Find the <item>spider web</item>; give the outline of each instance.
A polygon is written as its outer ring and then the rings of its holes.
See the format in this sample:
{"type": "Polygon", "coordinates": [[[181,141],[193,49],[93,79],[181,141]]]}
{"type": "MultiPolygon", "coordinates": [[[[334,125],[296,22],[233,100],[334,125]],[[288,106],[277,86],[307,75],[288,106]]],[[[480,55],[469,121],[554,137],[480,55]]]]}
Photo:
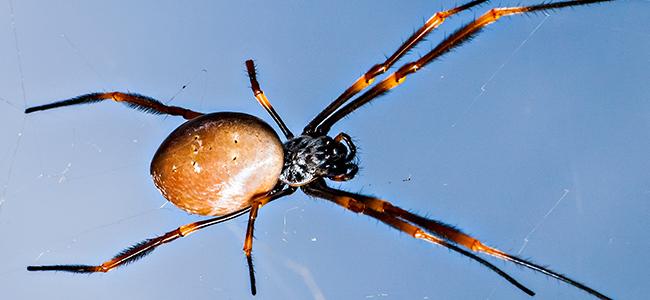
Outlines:
{"type": "MultiPolygon", "coordinates": [[[[9,62],[5,89],[0,89],[0,113],[4,121],[0,149],[0,232],[9,246],[1,248],[0,286],[10,295],[22,296],[16,288],[28,282],[36,291],[50,291],[55,299],[62,288],[93,292],[109,284],[139,296],[137,291],[177,285],[162,274],[176,272],[190,279],[181,283],[196,291],[169,291],[162,298],[247,297],[248,284],[241,252],[246,221],[239,220],[163,247],[145,260],[103,276],[69,276],[65,274],[35,274],[24,271],[27,264],[67,263],[98,263],[136,242],[195,220],[169,204],[153,189],[147,171],[151,155],[163,137],[181,123],[175,118],[160,118],[131,111],[113,103],[58,110],[29,116],[22,115],[24,107],[92,91],[143,92],[173,105],[184,105],[200,111],[243,111],[269,120],[251,99],[242,63],[244,59],[255,58],[260,69],[260,82],[276,108],[295,131],[361,71],[376,62],[378,53],[390,51],[413,25],[413,17],[442,5],[448,8],[453,2],[403,5],[368,12],[376,3],[355,3],[348,14],[339,9],[304,5],[304,17],[275,17],[275,23],[250,24],[240,23],[230,29],[237,32],[218,31],[228,23],[210,23],[217,11],[208,15],[160,5],[160,10],[178,13],[151,13],[173,25],[154,25],[163,33],[127,28],[115,21],[118,14],[110,8],[104,12],[109,20],[89,8],[58,5],[59,20],[27,18],[37,9],[27,2],[7,1],[9,62]],[[373,24],[360,35],[343,34],[357,24],[373,24]],[[196,21],[189,39],[179,28],[196,21]],[[301,23],[307,33],[293,33],[289,28],[301,23]],[[98,33],[82,34],[75,27],[90,27],[98,33]],[[342,27],[322,28],[335,19],[342,27]],[[297,38],[279,41],[288,32],[297,38]],[[40,24],[43,35],[31,27],[40,24]]],[[[600,23],[604,16],[594,13],[588,21],[573,21],[590,10],[605,11],[606,5],[549,16],[503,22],[491,28],[478,39],[408,79],[408,83],[356,114],[338,128],[352,134],[361,147],[361,175],[341,188],[380,196],[406,208],[458,226],[496,247],[530,257],[620,298],[634,298],[647,293],[642,277],[649,263],[633,259],[650,249],[648,242],[638,241],[648,226],[650,185],[643,172],[648,148],[646,125],[638,114],[647,114],[649,92],[640,75],[649,70],[648,32],[632,20],[642,19],[634,8],[616,23],[600,23]],[[601,60],[596,69],[584,65],[586,59],[571,62],[563,51],[580,51],[592,61],[601,60]],[[536,126],[511,131],[508,127],[526,127],[526,118],[555,130],[546,131],[536,126]],[[602,76],[606,82],[584,79],[601,71],[619,75],[602,76]],[[566,36],[590,44],[570,47],[566,36]],[[606,96],[599,98],[579,91],[596,89],[606,96]],[[627,269],[605,276],[603,271],[618,269],[613,260],[627,269]],[[559,109],[550,113],[542,109],[542,101],[559,109]],[[599,126],[584,120],[597,119],[608,124],[599,126]],[[594,85],[611,86],[611,95],[594,85]],[[618,98],[620,107],[605,102],[618,98]],[[511,161],[532,162],[521,167],[511,161]]],[[[381,224],[299,195],[265,208],[258,224],[254,253],[260,292],[266,298],[520,298],[521,295],[488,271],[447,252],[396,233],[381,224]]],[[[497,263],[541,295],[569,298],[579,294],[532,272],[497,263]]],[[[451,20],[428,41],[432,44],[472,16],[451,20]]],[[[269,7],[265,11],[279,13],[296,7],[269,7]]],[[[412,57],[427,50],[426,44],[415,51],[412,57]]],[[[629,4],[647,8],[646,2],[629,4]]]]}

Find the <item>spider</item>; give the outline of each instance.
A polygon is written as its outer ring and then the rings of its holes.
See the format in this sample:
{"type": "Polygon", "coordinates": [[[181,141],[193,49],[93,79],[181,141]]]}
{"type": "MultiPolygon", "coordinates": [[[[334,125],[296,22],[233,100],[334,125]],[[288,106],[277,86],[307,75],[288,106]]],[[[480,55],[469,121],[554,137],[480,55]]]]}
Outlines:
{"type": "Polygon", "coordinates": [[[27,266],[28,271],[63,271],[79,273],[106,272],[144,257],[159,246],[207,227],[227,221],[248,213],[248,225],[243,248],[248,266],[251,294],[257,294],[252,256],[254,225],[260,209],[269,202],[292,194],[299,188],[307,195],[328,200],[353,212],[369,216],[414,238],[438,245],[468,257],[489,269],[528,295],[533,296],[534,292],[478,254],[484,254],[528,268],[571,285],[601,299],[610,299],[603,294],[575,280],[544,267],[492,247],[450,225],[409,212],[382,199],[329,187],[326,180],[345,181],[353,179],[359,170],[356,161],[356,147],[349,135],[343,132],[331,137],[330,132],[333,125],[354,111],[404,82],[407,75],[414,73],[451,50],[471,40],[486,26],[505,16],[528,14],[612,0],[573,0],[517,7],[494,8],[449,35],[421,58],[404,64],[373,87],[374,80],[387,71],[430,33],[450,17],[484,3],[489,0],[475,0],[445,11],[437,12],[420,28],[415,32],[385,61],[373,66],[307,124],[300,135],[295,136],[272,106],[258,83],[253,59],[245,62],[254,97],[272,117],[286,139],[284,144],[272,127],[257,117],[242,113],[230,112],[202,113],[181,107],[167,105],[155,99],[140,94],[116,92],[87,94],[48,104],[27,108],[24,113],[29,113],[66,106],[112,100],[148,113],[180,116],[187,120],[164,140],[152,159],[150,171],[155,185],[165,198],[184,211],[211,218],[181,226],[158,237],[147,239],[126,249],[99,265],[59,265],[27,266]],[[371,87],[356,98],[351,99],[367,87],[371,87]]]}

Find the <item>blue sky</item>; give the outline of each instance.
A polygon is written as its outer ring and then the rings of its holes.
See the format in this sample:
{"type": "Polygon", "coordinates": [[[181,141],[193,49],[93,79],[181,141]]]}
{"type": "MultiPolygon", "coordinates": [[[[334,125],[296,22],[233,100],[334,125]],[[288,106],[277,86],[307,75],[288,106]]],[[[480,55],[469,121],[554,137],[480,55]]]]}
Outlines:
{"type": "MultiPolygon", "coordinates": [[[[88,299],[143,298],[250,299],[245,259],[241,251],[246,223],[244,217],[159,248],[147,258],[107,274],[28,273],[23,268],[30,264],[101,263],[129,245],[199,219],[171,206],[156,190],[148,174],[150,160],[161,141],[183,121],[177,118],[148,115],[111,103],[62,109],[24,116],[23,108],[91,92],[116,90],[136,92],[203,112],[240,111],[273,121],[253,99],[243,65],[246,59],[255,58],[262,87],[289,127],[298,130],[363,72],[389,54],[434,12],[455,5],[455,1],[330,1],[319,3],[303,1],[222,3],[217,1],[63,1],[4,1],[0,10],[0,86],[0,115],[2,123],[0,150],[0,235],[4,239],[0,252],[0,288],[7,299],[88,299]]],[[[622,1],[499,21],[471,42],[412,76],[402,86],[339,123],[332,131],[350,133],[360,148],[361,173],[355,180],[338,185],[343,189],[376,195],[405,208],[457,226],[488,244],[547,265],[618,299],[636,299],[648,294],[650,206],[650,86],[650,26],[648,1],[622,1]]],[[[476,263],[447,250],[412,239],[372,220],[299,193],[263,207],[258,220],[254,253],[260,299],[525,299],[525,295],[476,263]]],[[[527,270],[491,260],[538,293],[538,299],[588,298],[584,292],[527,270]]],[[[501,0],[450,19],[403,62],[422,55],[444,36],[491,6],[514,4],[501,0]]]]}

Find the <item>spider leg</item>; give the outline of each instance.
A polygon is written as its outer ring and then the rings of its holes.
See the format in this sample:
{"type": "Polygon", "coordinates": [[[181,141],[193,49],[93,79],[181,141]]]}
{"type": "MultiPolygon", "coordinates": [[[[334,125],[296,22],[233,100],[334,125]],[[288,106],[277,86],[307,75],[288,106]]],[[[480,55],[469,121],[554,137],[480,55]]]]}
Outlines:
{"type": "Polygon", "coordinates": [[[505,273],[493,265],[470,252],[457,246],[462,246],[474,252],[482,252],[506,261],[521,265],[572,285],[588,293],[601,299],[611,299],[601,293],[585,285],[549,269],[506,253],[494,248],[485,245],[478,240],[450,226],[438,221],[425,218],[404,210],[386,201],[372,197],[339,190],[328,187],[322,179],[303,188],[304,193],[329,200],[352,211],[370,216],[383,222],[390,226],[406,233],[413,237],[446,247],[454,251],[458,252],[475,260],[494,271],[514,285],[530,295],[532,292],[505,273]]]}
{"type": "Polygon", "coordinates": [[[243,250],[246,256],[249,272],[251,291],[252,296],[256,294],[256,282],[254,272],[254,268],[252,260],[252,249],[254,233],[254,223],[257,217],[259,209],[264,205],[273,200],[292,194],[296,189],[295,187],[291,187],[284,189],[284,184],[281,184],[266,196],[253,201],[250,211],[249,218],[243,250]]]}
{"type": "Polygon", "coordinates": [[[407,75],[414,73],[436,59],[475,37],[484,27],[496,21],[502,17],[507,16],[521,14],[527,14],[546,11],[568,7],[586,5],[594,3],[612,1],[614,0],[571,0],[552,3],[546,3],[529,6],[515,7],[495,8],[490,10],[478,18],[462,27],[439,43],[435,48],[419,59],[405,64],[393,73],[364,93],[327,117],[316,129],[316,132],[327,133],[333,125],[341,119],[365,104],[382,95],[405,81],[407,75]]]}
{"type": "Polygon", "coordinates": [[[157,114],[165,114],[179,116],[189,120],[204,114],[202,113],[175,106],[168,106],[157,100],[146,96],[132,93],[111,92],[109,93],[95,93],[87,94],[68,99],[55,102],[43,105],[26,108],[25,113],[29,113],[61,107],[82,104],[86,104],[98,102],[105,100],[112,100],[117,102],[121,102],[132,108],[148,113],[157,114]]]}
{"type": "Polygon", "coordinates": [[[456,228],[438,221],[425,218],[393,205],[386,201],[375,198],[368,197],[364,202],[369,206],[386,213],[419,226],[434,234],[454,243],[462,246],[475,252],[481,252],[525,267],[562,281],[574,286],[602,299],[609,299],[608,297],[581,283],[549,269],[486,245],[477,239],[467,234],[456,228]]]}
{"type": "Polygon", "coordinates": [[[264,107],[281,129],[287,139],[290,139],[294,137],[293,133],[290,131],[281,118],[274,109],[270,103],[270,102],[261,89],[256,77],[256,69],[253,60],[248,60],[244,63],[246,64],[247,71],[251,84],[251,88],[257,101],[264,107]]]}
{"type": "Polygon", "coordinates": [[[356,145],[352,142],[352,138],[347,134],[343,132],[342,132],[335,136],[334,140],[339,143],[342,141],[345,142],[346,145],[348,149],[348,154],[346,157],[346,161],[350,162],[355,158],[357,150],[356,145]]]}
{"type": "Polygon", "coordinates": [[[253,203],[253,205],[249,215],[249,218],[243,250],[246,256],[248,266],[249,270],[250,286],[252,295],[256,295],[256,283],[253,264],[252,259],[252,246],[254,230],[254,223],[257,217],[258,212],[260,207],[261,207],[259,203],[253,203]]]}
{"type": "Polygon", "coordinates": [[[425,23],[425,24],[416,31],[389,57],[382,63],[377,64],[373,66],[364,74],[360,77],[336,99],[331,103],[312,120],[304,129],[303,133],[308,134],[313,133],[317,126],[327,117],[331,114],[349,99],[372,83],[376,77],[386,72],[394,64],[416,46],[420,42],[432,31],[438,27],[449,17],[477,5],[479,5],[490,0],[475,0],[446,11],[438,12],[431,16],[425,23]]]}
{"type": "Polygon", "coordinates": [[[26,267],[28,271],[62,271],[80,273],[107,272],[113,269],[133,262],[149,254],[157,247],[175,240],[180,237],[184,237],[200,229],[230,220],[242,215],[252,209],[248,207],[233,213],[196,222],[184,225],[174,230],[157,237],[145,240],[124,250],[109,260],[99,265],[58,265],[30,266],[26,267]]]}

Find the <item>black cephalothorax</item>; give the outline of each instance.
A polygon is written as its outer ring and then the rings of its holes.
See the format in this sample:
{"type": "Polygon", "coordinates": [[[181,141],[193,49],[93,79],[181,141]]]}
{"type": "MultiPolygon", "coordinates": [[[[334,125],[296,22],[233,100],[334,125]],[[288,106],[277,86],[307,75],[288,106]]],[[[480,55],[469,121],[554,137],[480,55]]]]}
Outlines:
{"type": "Polygon", "coordinates": [[[320,177],[326,177],[333,180],[342,181],[350,180],[356,175],[358,168],[356,164],[352,162],[356,153],[356,149],[350,138],[347,134],[342,133],[333,138],[326,136],[313,137],[306,135],[302,135],[291,139],[284,143],[284,166],[279,179],[283,182],[291,186],[301,186],[311,182],[320,177]],[[341,143],[343,140],[345,144],[341,143]]]}

